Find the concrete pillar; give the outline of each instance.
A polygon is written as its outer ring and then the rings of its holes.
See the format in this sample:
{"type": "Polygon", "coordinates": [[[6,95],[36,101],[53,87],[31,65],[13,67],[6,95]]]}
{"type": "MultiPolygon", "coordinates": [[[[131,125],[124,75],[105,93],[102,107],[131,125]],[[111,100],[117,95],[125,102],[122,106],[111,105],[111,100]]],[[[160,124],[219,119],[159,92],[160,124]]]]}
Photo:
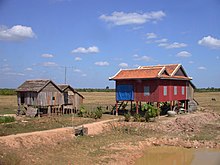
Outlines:
{"type": "Polygon", "coordinates": [[[136,114],[138,114],[139,113],[138,108],[138,101],[136,101],[136,114]]]}
{"type": "Polygon", "coordinates": [[[118,101],[116,101],[116,116],[118,116],[118,101]]]}

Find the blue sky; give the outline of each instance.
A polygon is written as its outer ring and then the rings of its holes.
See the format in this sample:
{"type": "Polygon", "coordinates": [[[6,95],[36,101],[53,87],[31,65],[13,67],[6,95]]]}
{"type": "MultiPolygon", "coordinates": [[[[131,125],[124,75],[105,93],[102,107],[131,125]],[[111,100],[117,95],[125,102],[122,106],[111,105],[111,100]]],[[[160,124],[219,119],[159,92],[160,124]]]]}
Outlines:
{"type": "Polygon", "coordinates": [[[15,88],[28,79],[51,79],[57,83],[64,83],[65,77],[65,65],[67,68],[67,83],[76,88],[104,88],[107,86],[114,87],[114,82],[107,80],[112,76],[121,68],[134,68],[139,66],[163,64],[181,63],[189,76],[193,77],[193,83],[198,87],[220,87],[220,74],[219,70],[220,58],[220,0],[189,0],[181,1],[171,0],[167,1],[161,0],[128,0],[124,1],[112,0],[0,0],[0,88],[6,87],[15,88]]]}

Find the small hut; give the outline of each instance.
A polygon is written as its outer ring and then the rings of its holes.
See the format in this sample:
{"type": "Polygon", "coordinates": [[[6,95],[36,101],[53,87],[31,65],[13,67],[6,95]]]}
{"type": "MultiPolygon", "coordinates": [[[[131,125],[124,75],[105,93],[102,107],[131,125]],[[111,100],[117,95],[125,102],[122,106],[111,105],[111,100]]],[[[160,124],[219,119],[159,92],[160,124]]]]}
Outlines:
{"type": "MultiPolygon", "coordinates": [[[[28,110],[34,111],[34,112],[38,111],[38,113],[43,114],[55,114],[53,113],[59,114],[57,113],[64,114],[63,107],[67,105],[72,105],[77,110],[82,102],[83,96],[76,92],[72,87],[68,85],[63,86],[65,85],[60,86],[60,87],[50,80],[27,80],[17,88],[17,94],[18,110],[19,113],[21,106],[23,106],[28,110]],[[77,97],[79,94],[80,98],[77,97]],[[34,108],[35,110],[32,109],[34,108]]],[[[71,111],[67,111],[69,112],[73,112],[71,107],[71,111]]]]}
{"type": "Polygon", "coordinates": [[[81,105],[83,102],[84,97],[70,86],[70,85],[65,84],[61,84],[57,86],[62,90],[62,91],[64,99],[64,111],[65,111],[64,113],[69,111],[69,109],[79,110],[81,105]]]}

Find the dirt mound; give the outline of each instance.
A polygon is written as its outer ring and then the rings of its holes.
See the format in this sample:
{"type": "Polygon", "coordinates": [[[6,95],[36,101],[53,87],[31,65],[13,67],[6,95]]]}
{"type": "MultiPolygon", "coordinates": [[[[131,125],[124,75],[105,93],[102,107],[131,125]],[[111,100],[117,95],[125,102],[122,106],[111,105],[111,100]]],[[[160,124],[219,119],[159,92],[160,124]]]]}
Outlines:
{"type": "Polygon", "coordinates": [[[192,114],[181,116],[176,117],[175,119],[171,120],[162,121],[157,128],[157,129],[169,132],[186,133],[194,133],[198,132],[200,127],[205,124],[212,122],[220,118],[220,115],[216,113],[212,112],[207,113],[207,112],[205,113],[200,113],[192,114]]]}
{"type": "Polygon", "coordinates": [[[56,129],[44,131],[39,131],[35,132],[12,135],[0,137],[0,144],[15,148],[23,148],[21,147],[28,148],[32,148],[39,145],[54,145],[64,140],[67,140],[73,138],[73,128],[58,128],[60,129],[56,129]]]}

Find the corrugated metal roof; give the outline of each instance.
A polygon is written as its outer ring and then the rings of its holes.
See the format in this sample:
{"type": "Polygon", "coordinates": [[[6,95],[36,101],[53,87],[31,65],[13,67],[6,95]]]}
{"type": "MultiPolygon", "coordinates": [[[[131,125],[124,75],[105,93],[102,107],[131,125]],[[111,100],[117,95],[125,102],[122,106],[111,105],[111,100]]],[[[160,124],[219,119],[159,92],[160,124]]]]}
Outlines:
{"type": "Polygon", "coordinates": [[[50,82],[52,81],[50,80],[44,80],[40,79],[42,80],[28,80],[26,81],[15,90],[18,91],[30,91],[37,92],[41,90],[41,89],[45,87],[45,85],[46,85],[50,82]]]}
{"type": "Polygon", "coordinates": [[[136,69],[129,69],[121,70],[114,76],[108,79],[112,80],[129,79],[147,79],[154,78],[173,79],[179,79],[188,80],[192,79],[188,77],[183,69],[181,64],[168,64],[170,65],[165,65],[147,66],[142,66],[136,69]],[[175,74],[181,67],[183,71],[185,75],[186,76],[175,76],[175,74]]]}

